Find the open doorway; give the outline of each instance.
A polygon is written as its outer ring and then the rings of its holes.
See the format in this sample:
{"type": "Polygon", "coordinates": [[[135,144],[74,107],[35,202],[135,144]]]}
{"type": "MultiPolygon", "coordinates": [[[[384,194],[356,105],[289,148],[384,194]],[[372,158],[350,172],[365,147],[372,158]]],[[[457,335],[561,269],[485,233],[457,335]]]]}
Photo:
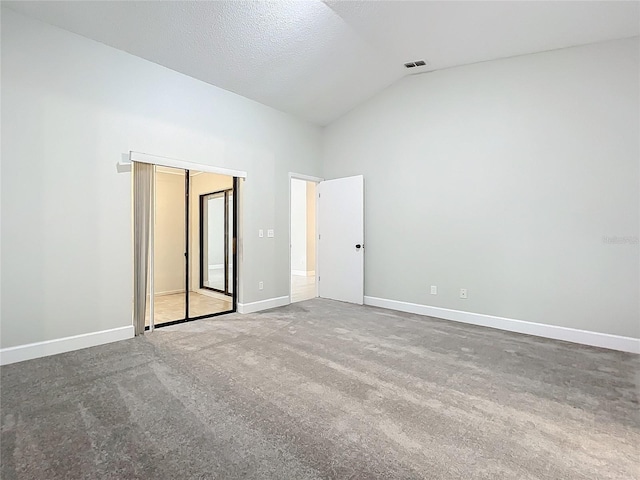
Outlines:
{"type": "Polygon", "coordinates": [[[163,326],[232,312],[236,310],[237,258],[235,247],[237,236],[237,208],[236,201],[237,178],[231,176],[162,166],[155,166],[151,238],[150,244],[149,293],[145,322],[147,327],[163,326]]]}
{"type": "Polygon", "coordinates": [[[290,270],[291,302],[298,302],[317,297],[316,252],[316,210],[317,188],[316,182],[291,177],[290,190],[291,201],[290,206],[290,270]]]}

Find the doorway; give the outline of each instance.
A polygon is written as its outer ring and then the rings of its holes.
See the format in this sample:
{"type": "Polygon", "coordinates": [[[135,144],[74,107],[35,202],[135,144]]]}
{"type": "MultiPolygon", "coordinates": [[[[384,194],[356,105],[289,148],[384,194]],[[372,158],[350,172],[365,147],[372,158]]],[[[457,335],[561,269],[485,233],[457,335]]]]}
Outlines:
{"type": "Polygon", "coordinates": [[[237,262],[236,246],[237,232],[237,178],[226,175],[155,165],[150,255],[150,281],[145,324],[148,329],[234,312],[236,308],[237,262]]]}
{"type": "Polygon", "coordinates": [[[317,235],[316,227],[317,189],[317,182],[293,177],[290,181],[290,280],[291,303],[298,302],[317,297],[316,253],[317,235]]]}

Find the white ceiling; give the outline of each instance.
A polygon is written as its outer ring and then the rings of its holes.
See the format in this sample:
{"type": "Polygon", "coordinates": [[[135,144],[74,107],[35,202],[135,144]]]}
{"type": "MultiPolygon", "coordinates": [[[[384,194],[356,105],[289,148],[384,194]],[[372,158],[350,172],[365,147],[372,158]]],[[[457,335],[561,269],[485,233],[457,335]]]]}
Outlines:
{"type": "Polygon", "coordinates": [[[408,74],[589,43],[639,35],[639,2],[588,1],[548,2],[513,1],[497,2],[435,1],[431,2],[359,1],[352,2],[307,0],[267,2],[243,1],[155,1],[149,2],[127,1],[2,2],[3,6],[103,43],[321,125],[326,125],[387,86],[408,74]],[[417,59],[427,60],[428,66],[407,70],[402,64],[417,59]]]}

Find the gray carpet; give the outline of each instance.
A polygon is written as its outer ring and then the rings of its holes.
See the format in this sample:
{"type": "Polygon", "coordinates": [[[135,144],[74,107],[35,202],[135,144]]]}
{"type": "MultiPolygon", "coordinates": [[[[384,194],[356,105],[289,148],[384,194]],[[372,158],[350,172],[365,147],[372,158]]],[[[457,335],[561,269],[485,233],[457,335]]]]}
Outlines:
{"type": "Polygon", "coordinates": [[[2,479],[192,479],[316,479],[633,479],[639,476],[640,420],[638,402],[638,356],[546,340],[384,310],[321,300],[314,300],[252,315],[232,315],[165,328],[139,338],[1,368],[2,479]]]}

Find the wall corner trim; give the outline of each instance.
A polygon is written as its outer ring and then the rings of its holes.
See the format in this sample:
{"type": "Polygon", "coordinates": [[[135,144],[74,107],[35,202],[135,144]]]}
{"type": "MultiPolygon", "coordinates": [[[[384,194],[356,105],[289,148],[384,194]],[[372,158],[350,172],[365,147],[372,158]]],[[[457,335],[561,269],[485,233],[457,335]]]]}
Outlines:
{"type": "Polygon", "coordinates": [[[364,304],[366,305],[433,317],[453,321],[546,338],[632,353],[640,354],[640,339],[551,325],[537,323],[488,315],[417,304],[368,296],[364,296],[364,304]]]}
{"type": "Polygon", "coordinates": [[[45,341],[0,349],[0,365],[6,365],[23,361],[82,349],[132,338],[134,337],[134,327],[132,325],[122,327],[45,341]]]}
{"type": "Polygon", "coordinates": [[[283,296],[281,297],[277,297],[255,302],[247,303],[238,303],[237,308],[238,313],[245,314],[252,313],[273,308],[284,306],[290,304],[289,296],[283,296]]]}

